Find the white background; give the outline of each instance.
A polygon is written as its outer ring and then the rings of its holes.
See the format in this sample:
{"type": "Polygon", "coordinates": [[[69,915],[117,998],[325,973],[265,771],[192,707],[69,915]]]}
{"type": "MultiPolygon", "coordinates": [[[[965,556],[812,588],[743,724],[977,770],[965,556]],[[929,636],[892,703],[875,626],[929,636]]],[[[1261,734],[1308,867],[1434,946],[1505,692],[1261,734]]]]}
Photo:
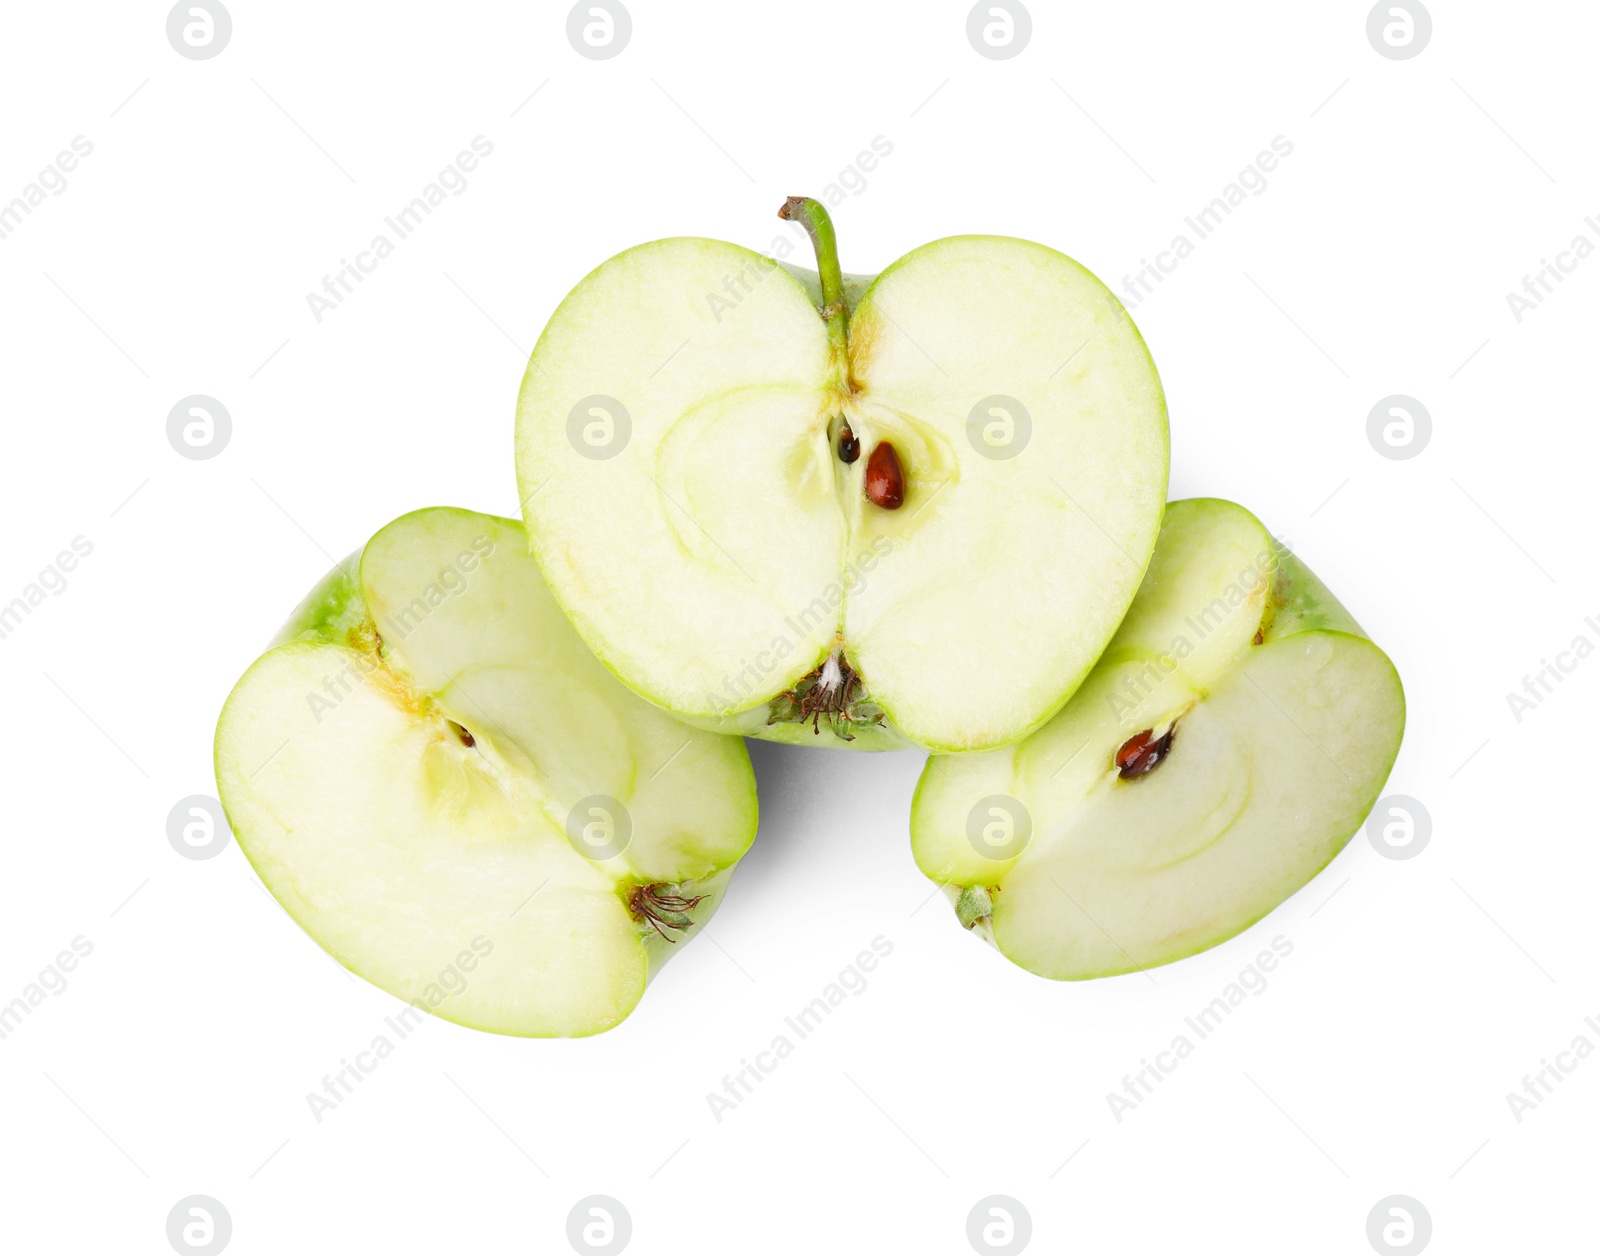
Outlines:
{"type": "Polygon", "coordinates": [[[5,435],[0,602],[19,594],[75,535],[94,551],[0,646],[7,821],[0,892],[0,1003],[18,994],[78,934],[94,952],[0,1047],[0,1226],[6,1250],[162,1253],[171,1205],[200,1192],[227,1206],[234,1252],[562,1252],[571,1205],[600,1192],[627,1206],[637,1252],[967,1251],[967,1211],[990,1193],[1022,1201],[1039,1251],[1365,1252],[1368,1210],[1396,1192],[1423,1201],[1438,1253],[1576,1250],[1590,1224],[1600,1061],[1588,1059],[1519,1124],[1505,1098],[1600,1015],[1591,719],[1600,660],[1588,659],[1519,724],[1505,698],[1600,615],[1592,521],[1599,260],[1589,259],[1519,325],[1505,297],[1600,213],[1593,64],[1600,14],[1592,5],[1433,4],[1432,43],[1414,60],[1386,60],[1367,42],[1365,4],[1034,4],[1032,42],[1011,61],[977,55],[962,3],[632,4],[633,40],[615,60],[588,61],[566,41],[564,3],[357,7],[235,0],[231,44],[212,61],[181,58],[167,42],[162,4],[8,5],[0,41],[0,202],[18,194],[78,134],[94,151],[0,246],[0,403],[5,435]],[[1364,835],[1266,921],[1208,954],[1145,975],[1059,986],[1026,974],[962,931],[910,860],[906,814],[921,755],[860,756],[752,745],[765,819],[722,911],[619,1029],[590,1041],[523,1042],[429,1022],[320,1125],[305,1100],[399,1005],[333,964],[265,894],[235,846],[206,863],[178,857],[164,827],[178,798],[210,792],[213,721],[230,686],[314,579],[396,514],[433,503],[515,514],[513,403],[528,349],[565,291],[603,258],[647,238],[692,233],[768,248],[785,194],[819,194],[881,134],[894,151],[834,213],[846,270],[873,272],[920,242],[963,231],[1020,235],[1071,253],[1116,287],[1280,134],[1294,153],[1134,314],[1161,368],[1172,417],[1172,497],[1211,494],[1244,502],[1315,567],[1398,664],[1409,698],[1408,732],[1387,791],[1415,796],[1433,817],[1431,845],[1405,863],[1381,858],[1364,835]],[[305,298],[479,134],[495,146],[470,181],[319,325],[305,298]],[[1280,933],[1294,952],[1247,1003],[1119,1124],[1106,1099],[1280,933]],[[705,1099],[879,934],[894,953],[721,1124],[705,1099]],[[209,462],[179,458],[164,435],[172,403],[201,392],[232,412],[232,442],[209,462]],[[1434,435],[1415,459],[1380,458],[1365,437],[1368,410],[1398,392],[1428,407],[1434,435]]]}

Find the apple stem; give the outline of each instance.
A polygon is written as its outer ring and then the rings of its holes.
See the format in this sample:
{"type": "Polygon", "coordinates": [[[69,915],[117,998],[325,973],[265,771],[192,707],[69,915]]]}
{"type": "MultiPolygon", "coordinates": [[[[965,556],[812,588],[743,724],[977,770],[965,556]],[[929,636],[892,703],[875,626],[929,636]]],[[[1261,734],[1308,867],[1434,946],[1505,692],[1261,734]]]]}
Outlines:
{"type": "Polygon", "coordinates": [[[816,254],[824,304],[819,312],[826,321],[830,342],[842,353],[846,346],[848,316],[838,255],[835,231],[829,215],[821,203],[810,197],[789,197],[777,213],[780,218],[800,223],[811,239],[816,254]]]}

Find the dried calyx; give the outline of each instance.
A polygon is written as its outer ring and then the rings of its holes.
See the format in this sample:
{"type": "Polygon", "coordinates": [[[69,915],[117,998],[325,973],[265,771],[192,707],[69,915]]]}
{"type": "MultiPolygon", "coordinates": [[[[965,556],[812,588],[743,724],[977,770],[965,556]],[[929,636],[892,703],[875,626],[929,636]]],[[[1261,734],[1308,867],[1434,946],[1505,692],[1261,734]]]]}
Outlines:
{"type": "Polygon", "coordinates": [[[840,649],[836,648],[823,664],[805,677],[791,689],[779,694],[771,703],[767,724],[790,722],[812,724],[814,734],[820,734],[820,723],[825,720],[834,733],[846,741],[854,740],[852,725],[883,727],[885,723],[884,711],[867,698],[860,678],[840,649]]]}
{"type": "Polygon", "coordinates": [[[669,943],[675,943],[677,939],[671,931],[685,932],[694,922],[689,914],[707,897],[703,895],[683,895],[681,886],[664,883],[636,885],[629,894],[627,900],[629,911],[634,919],[652,929],[669,943]]]}
{"type": "Polygon", "coordinates": [[[1163,762],[1170,750],[1175,732],[1175,724],[1157,739],[1153,729],[1147,729],[1128,739],[1117,751],[1114,760],[1120,777],[1126,781],[1145,777],[1163,762]]]}

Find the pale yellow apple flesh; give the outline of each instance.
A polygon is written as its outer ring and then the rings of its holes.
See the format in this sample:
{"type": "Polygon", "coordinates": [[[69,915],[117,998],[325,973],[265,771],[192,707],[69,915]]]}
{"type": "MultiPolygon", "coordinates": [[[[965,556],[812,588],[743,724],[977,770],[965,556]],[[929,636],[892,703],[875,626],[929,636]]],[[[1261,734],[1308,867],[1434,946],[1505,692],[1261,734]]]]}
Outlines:
{"type": "Polygon", "coordinates": [[[1232,503],[1203,499],[1170,504],[1149,571],[1125,621],[1082,688],[1046,726],[1017,746],[980,755],[930,758],[912,807],[913,852],[924,873],[946,888],[963,919],[1018,964],[1049,978],[1077,979],[1138,970],[1185,957],[1237,934],[1300,888],[1337,854],[1368,813],[1394,762],[1404,726],[1404,699],[1394,666],[1308,569],[1280,547],[1252,515],[1232,503]],[[1145,731],[1174,734],[1166,756],[1146,775],[1124,778],[1117,751],[1145,731]]]}
{"type": "Polygon", "coordinates": [[[409,514],[384,528],[307,599],[275,645],[246,672],[225,704],[215,739],[219,792],[239,844],[275,897],[305,930],[346,967],[397,997],[461,1024],[502,1033],[539,1036],[589,1034],[615,1025],[635,1006],[653,970],[709,917],[756,828],[756,798],[748,757],[740,740],[684,727],[625,688],[588,652],[543,584],[518,523],[459,510],[435,509],[409,514]]]}

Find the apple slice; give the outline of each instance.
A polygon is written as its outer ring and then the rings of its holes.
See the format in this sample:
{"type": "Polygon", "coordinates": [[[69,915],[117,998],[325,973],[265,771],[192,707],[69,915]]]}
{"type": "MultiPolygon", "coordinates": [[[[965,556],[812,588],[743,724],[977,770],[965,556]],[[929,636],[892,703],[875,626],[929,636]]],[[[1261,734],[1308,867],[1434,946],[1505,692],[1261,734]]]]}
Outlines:
{"type": "Polygon", "coordinates": [[[466,511],[438,508],[411,513],[388,525],[312,592],[270,649],[244,674],[222,709],[214,747],[220,796],[242,850],[288,914],[345,967],[401,999],[465,1026],[526,1036],[580,1036],[607,1029],[629,1015],[650,977],[686,933],[709,917],[756,830],[754,777],[742,741],[685,727],[626,689],[587,651],[543,584],[520,524],[466,511]]]}
{"type": "Polygon", "coordinates": [[[704,727],[790,741],[965,751],[1011,743],[1041,724],[1070,697],[1119,623],[1149,561],[1164,504],[1168,450],[1165,406],[1156,370],[1136,329],[1112,294],[1078,263],[1037,243],[982,235],[944,239],[914,250],[870,281],[840,273],[832,226],[818,203],[794,197],[782,213],[805,226],[815,243],[820,273],[798,272],[731,243],[681,237],[638,246],[601,265],[564,299],[534,349],[518,400],[518,474],[532,546],[552,591],[589,647],[636,693],[704,727]]]}
{"type": "Polygon", "coordinates": [[[1053,720],[1018,746],[981,755],[930,758],[919,783],[911,820],[913,852],[923,873],[946,888],[963,924],[984,934],[1012,961],[1044,977],[1080,979],[1144,969],[1194,954],[1241,932],[1305,884],[1340,850],[1366,817],[1393,765],[1404,728],[1404,700],[1397,671],[1317,578],[1241,507],[1216,499],[1171,503],[1149,570],[1124,622],[1087,681],[1053,720]]]}

